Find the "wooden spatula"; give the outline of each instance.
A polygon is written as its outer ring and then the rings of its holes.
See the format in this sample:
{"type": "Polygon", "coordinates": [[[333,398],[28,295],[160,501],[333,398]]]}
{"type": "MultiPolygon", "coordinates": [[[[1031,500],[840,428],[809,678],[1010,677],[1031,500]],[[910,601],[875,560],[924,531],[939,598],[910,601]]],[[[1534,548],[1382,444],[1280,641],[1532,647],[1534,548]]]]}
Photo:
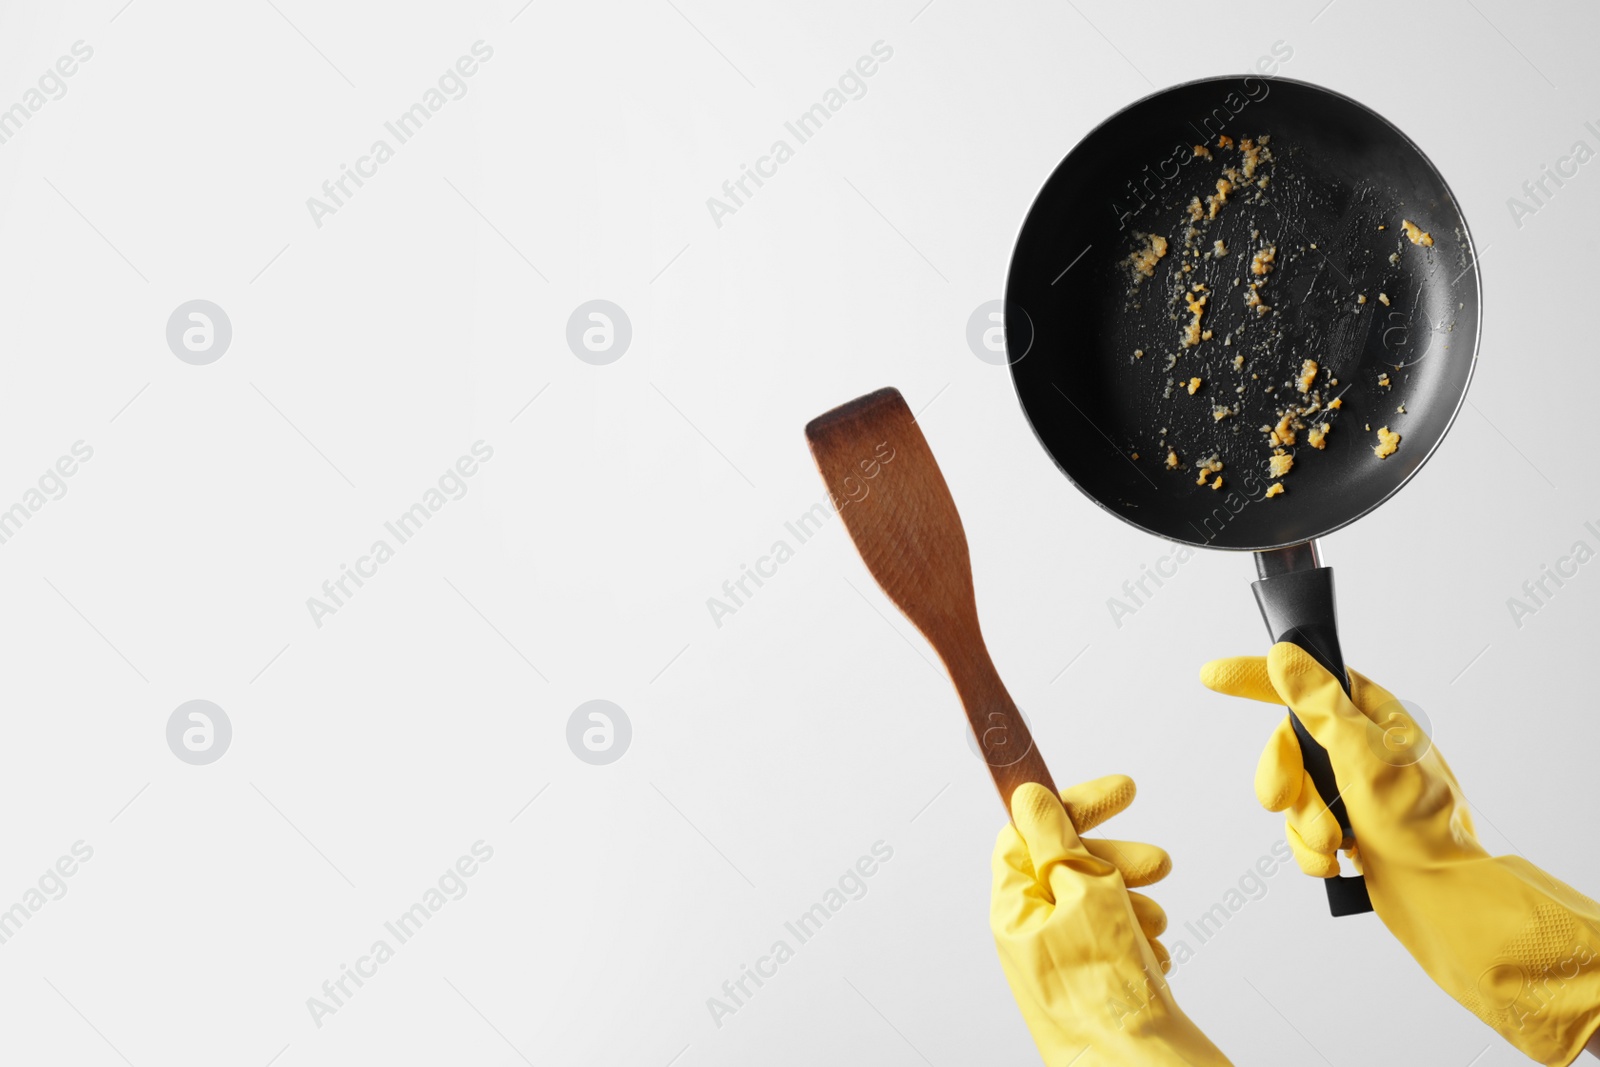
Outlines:
{"type": "Polygon", "coordinates": [[[967,541],[953,499],[926,440],[898,389],[885,388],[847,403],[809,422],[805,431],[812,454],[858,552],[880,587],[930,642],[946,667],[1008,813],[1013,792],[1023,783],[1036,782],[1055,792],[1054,783],[1029,731],[991,661],[979,627],[967,541]]]}

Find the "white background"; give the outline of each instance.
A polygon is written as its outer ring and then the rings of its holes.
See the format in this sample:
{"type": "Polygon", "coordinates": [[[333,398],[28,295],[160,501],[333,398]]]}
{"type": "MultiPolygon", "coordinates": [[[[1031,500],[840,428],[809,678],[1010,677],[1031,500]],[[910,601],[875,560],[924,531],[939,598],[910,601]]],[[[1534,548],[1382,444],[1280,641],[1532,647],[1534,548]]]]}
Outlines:
{"type": "MultiPolygon", "coordinates": [[[[1109,832],[1164,844],[1177,868],[1156,894],[1178,928],[1213,906],[1282,834],[1252,798],[1251,775],[1275,713],[1204,692],[1195,676],[1208,657],[1265,651],[1247,557],[1204,552],[1119,629],[1105,601],[1171,547],[1111,520],[1060,477],[1024,423],[1007,375],[966,348],[967,315],[999,294],[1015,228],[1049,169],[1094,123],[1157,86],[1249,68],[1279,40],[1294,49],[1281,74],[1325,84],[1377,108],[1421,144],[1455,188],[1484,253],[1485,327],[1471,402],[1435,459],[1395,501],[1323,545],[1337,571],[1347,660],[1427,711],[1494,851],[1517,851],[1592,895],[1600,886],[1591,836],[1596,562],[1517,629],[1505,602],[1600,519],[1591,407],[1597,162],[1518,228],[1505,202],[1600,120],[1594,11],[1576,3],[1045,4],[899,3],[352,4],[103,0],[7,5],[0,15],[0,107],[82,39],[95,55],[0,151],[0,278],[5,376],[0,395],[0,506],[10,506],[80,438],[95,455],[0,551],[5,649],[0,907],[9,906],[80,838],[95,854],[0,951],[0,1061],[97,1065],[425,1063],[682,1065],[1034,1063],[1037,1057],[995,961],[987,921],[990,847],[1004,816],[933,655],[875,589],[835,521],[719,628],[705,604],[824,493],[800,434],[805,420],[854,395],[894,383],[917,410],[965,518],[988,643],[1062,784],[1118,770],[1138,779],[1141,799],[1109,832]],[[880,838],[895,856],[739,1013],[716,1028],[705,1003],[880,838]],[[495,458],[335,615],[314,626],[305,602],[481,438],[495,458]],[[495,50],[467,87],[320,229],[305,204],[479,39],[495,50]],[[480,838],[494,858],[338,1012],[315,1026],[305,1003],[480,838]],[[881,39],[895,52],[855,99],[719,229],[704,204],[881,39]],[[180,363],[164,341],[168,314],[194,297],[216,301],[233,321],[232,347],[209,367],[180,363]],[[566,349],[567,316],[594,297],[626,308],[635,338],[621,360],[592,367],[566,349]],[[166,747],[167,716],[196,697],[226,708],[235,736],[218,763],[190,767],[166,747]],[[624,707],[635,735],[621,761],[590,767],[567,748],[567,716],[595,697],[624,707]]],[[[1374,918],[1330,920],[1315,882],[1285,870],[1173,979],[1180,1002],[1237,1063],[1512,1064],[1523,1060],[1430,983],[1374,918]]]]}

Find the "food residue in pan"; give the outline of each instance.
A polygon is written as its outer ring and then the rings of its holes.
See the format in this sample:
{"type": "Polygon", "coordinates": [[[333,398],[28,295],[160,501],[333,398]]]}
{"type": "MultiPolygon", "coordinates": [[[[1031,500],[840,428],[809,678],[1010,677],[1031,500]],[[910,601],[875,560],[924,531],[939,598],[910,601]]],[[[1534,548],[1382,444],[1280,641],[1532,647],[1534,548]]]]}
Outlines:
{"type": "Polygon", "coordinates": [[[1403,219],[1401,225],[1406,235],[1414,245],[1431,247],[1434,243],[1431,235],[1423,231],[1414,223],[1407,219],[1403,219]]]}
{"type": "MultiPolygon", "coordinates": [[[[1345,241],[1308,241],[1305,233],[1274,233],[1283,220],[1259,209],[1274,160],[1267,136],[1234,138],[1221,134],[1213,145],[1193,144],[1189,189],[1173,189],[1164,209],[1177,215],[1146,223],[1173,236],[1132,230],[1133,244],[1122,263],[1130,271],[1129,310],[1145,307],[1135,290],[1147,279],[1158,278],[1163,314],[1179,337],[1164,353],[1165,389],[1156,384],[1157,404],[1178,420],[1173,433],[1163,426],[1158,441],[1142,441],[1134,458],[1148,450],[1172,471],[1186,466],[1176,447],[1213,458],[1196,462],[1196,486],[1221,490],[1220,455],[1214,448],[1245,433],[1260,416],[1264,459],[1269,497],[1283,494],[1311,451],[1294,452],[1297,443],[1323,453],[1345,402],[1327,359],[1353,375],[1349,338],[1302,330],[1300,307],[1314,300],[1330,300],[1347,315],[1354,315],[1374,297],[1386,308],[1393,306],[1389,295],[1372,284],[1404,285],[1382,261],[1388,250],[1372,250],[1365,264],[1373,272],[1362,279],[1345,241]],[[1193,396],[1207,392],[1205,407],[1170,411],[1175,396],[1193,396]],[[1243,307],[1213,298],[1231,282],[1241,293],[1243,307]],[[1209,359],[1204,343],[1215,338],[1230,350],[1218,360],[1209,359]],[[1342,292],[1323,266],[1336,263],[1332,273],[1346,281],[1342,292]],[[1229,270],[1219,262],[1237,253],[1241,264],[1229,270]],[[1241,415],[1252,422],[1227,421],[1241,415]]],[[[1400,220],[1406,239],[1389,248],[1434,247],[1434,238],[1410,219],[1400,220]]],[[[1383,425],[1374,452],[1381,460],[1395,453],[1402,437],[1383,425]]],[[[1306,185],[1292,172],[1275,176],[1290,188],[1279,195],[1304,195],[1306,185]]],[[[1382,371],[1375,392],[1399,384],[1382,371]]],[[[1148,349],[1131,347],[1135,364],[1148,349]]],[[[1134,334],[1127,341],[1149,343],[1154,339],[1134,334]]],[[[1351,398],[1359,409],[1364,391],[1351,398]]],[[[1369,217],[1380,232],[1386,224],[1369,217]]]]}
{"type": "Polygon", "coordinates": [[[1380,459],[1384,459],[1393,454],[1397,449],[1401,440],[1401,435],[1390,431],[1386,425],[1376,430],[1379,444],[1374,447],[1374,453],[1380,459]]]}
{"type": "Polygon", "coordinates": [[[1298,391],[1303,394],[1308,392],[1316,377],[1319,367],[1317,361],[1306,358],[1303,362],[1297,385],[1298,391]]]}
{"type": "Polygon", "coordinates": [[[1206,198],[1207,215],[1208,219],[1215,219],[1220,214],[1222,207],[1228,203],[1228,194],[1233,191],[1233,183],[1226,178],[1221,178],[1216,181],[1216,194],[1206,198]]]}
{"type": "Polygon", "coordinates": [[[1253,282],[1245,292],[1244,301],[1246,307],[1254,308],[1260,315],[1264,315],[1270,311],[1271,307],[1262,301],[1258,292],[1261,283],[1253,282]]]}
{"type": "Polygon", "coordinates": [[[1187,297],[1187,308],[1193,317],[1185,328],[1180,340],[1181,347],[1192,347],[1200,343],[1202,339],[1201,321],[1208,299],[1204,284],[1197,284],[1187,297]]]}
{"type": "Polygon", "coordinates": [[[1144,279],[1153,276],[1157,263],[1167,254],[1168,242],[1164,236],[1153,234],[1135,234],[1139,239],[1145,242],[1145,246],[1132,253],[1125,261],[1132,269],[1135,286],[1144,279]]]}
{"type": "Polygon", "coordinates": [[[1263,157],[1270,160],[1270,152],[1264,147],[1269,139],[1264,137],[1257,143],[1246,137],[1239,142],[1241,157],[1241,169],[1245,178],[1252,178],[1263,157]]]}

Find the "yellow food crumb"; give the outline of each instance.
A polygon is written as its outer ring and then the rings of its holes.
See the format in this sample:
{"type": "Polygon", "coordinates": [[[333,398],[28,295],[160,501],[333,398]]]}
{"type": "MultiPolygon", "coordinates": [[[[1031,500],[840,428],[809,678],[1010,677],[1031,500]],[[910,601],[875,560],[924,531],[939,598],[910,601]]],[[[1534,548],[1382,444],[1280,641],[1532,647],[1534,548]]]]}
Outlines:
{"type": "Polygon", "coordinates": [[[1397,408],[1397,413],[1405,413],[1405,406],[1402,402],[1397,408]]]}
{"type": "Polygon", "coordinates": [[[1261,159],[1261,150],[1250,138],[1240,140],[1239,145],[1242,156],[1242,172],[1246,178],[1252,177],[1261,159]]]}
{"type": "Polygon", "coordinates": [[[1188,209],[1191,219],[1198,221],[1204,218],[1204,208],[1199,197],[1195,195],[1188,206],[1188,209]]]}
{"type": "Polygon", "coordinates": [[[1386,306],[1391,304],[1385,292],[1380,292],[1378,295],[1379,302],[1386,306]]]}
{"type": "Polygon", "coordinates": [[[1242,354],[1234,356],[1233,364],[1233,368],[1237,370],[1242,368],[1245,358],[1242,354]]]}
{"type": "Polygon", "coordinates": [[[1300,393],[1306,393],[1314,381],[1319,368],[1316,360],[1305,359],[1298,380],[1297,388],[1300,393]]]}
{"type": "Polygon", "coordinates": [[[1214,243],[1213,253],[1215,257],[1224,257],[1227,253],[1227,249],[1223,240],[1218,239],[1214,243]]]}
{"type": "Polygon", "coordinates": [[[1135,359],[1144,357],[1144,351],[1141,349],[1137,349],[1134,351],[1134,355],[1135,359]]]}
{"type": "Polygon", "coordinates": [[[1357,298],[1357,303],[1363,305],[1367,302],[1365,294],[1360,294],[1357,298]]]}
{"type": "Polygon", "coordinates": [[[1252,273],[1258,276],[1264,276],[1272,271],[1277,251],[1276,246],[1269,246],[1258,251],[1252,260],[1251,267],[1252,273]]]}
{"type": "Polygon", "coordinates": [[[1194,395],[1198,390],[1202,384],[1202,379],[1198,377],[1192,377],[1187,384],[1187,390],[1189,395],[1194,395]]]}
{"type": "Polygon", "coordinates": [[[1295,413],[1291,411],[1283,414],[1278,424],[1269,431],[1269,444],[1275,447],[1281,445],[1292,445],[1296,443],[1296,430],[1294,424],[1295,413]]]}
{"type": "Polygon", "coordinates": [[[1430,235],[1409,220],[1402,219],[1402,227],[1406,234],[1413,244],[1431,247],[1434,242],[1430,235]]]}
{"type": "Polygon", "coordinates": [[[1294,458],[1283,449],[1279,447],[1269,459],[1269,472],[1272,477],[1280,478],[1291,470],[1294,464],[1294,458]]]}
{"type": "Polygon", "coordinates": [[[1157,234],[1135,235],[1147,241],[1146,247],[1137,250],[1128,257],[1127,262],[1139,276],[1151,277],[1158,262],[1167,253],[1168,243],[1166,238],[1157,234]]]}
{"type": "Polygon", "coordinates": [[[1377,435],[1380,443],[1373,449],[1376,456],[1381,459],[1386,458],[1396,451],[1401,440],[1401,434],[1391,432],[1386,426],[1378,428],[1377,435]]]}
{"type": "Polygon", "coordinates": [[[1337,397],[1329,402],[1328,407],[1331,410],[1337,410],[1342,407],[1342,397],[1337,397]]]}
{"type": "Polygon", "coordinates": [[[1212,158],[1210,151],[1203,145],[1197,144],[1193,146],[1193,152],[1195,156],[1210,159],[1212,158]]]}
{"type": "Polygon", "coordinates": [[[1219,178],[1216,183],[1216,195],[1207,197],[1207,214],[1209,218],[1214,219],[1218,216],[1222,207],[1226,204],[1228,194],[1233,188],[1233,183],[1226,178],[1219,178]]]}
{"type": "Polygon", "coordinates": [[[1201,321],[1204,309],[1208,299],[1205,293],[1190,292],[1186,298],[1187,308],[1194,317],[1186,327],[1180,342],[1183,347],[1191,347],[1199,343],[1201,339],[1201,321]]]}
{"type": "Polygon", "coordinates": [[[1176,469],[1179,465],[1179,459],[1175,451],[1170,448],[1165,462],[1165,466],[1170,469],[1176,469]]]}
{"type": "Polygon", "coordinates": [[[1261,300],[1258,291],[1259,283],[1251,283],[1244,295],[1244,302],[1246,307],[1255,308],[1259,315],[1264,315],[1272,309],[1261,300]]]}
{"type": "Polygon", "coordinates": [[[1213,410],[1213,416],[1215,421],[1220,421],[1235,414],[1234,410],[1224,406],[1216,406],[1213,410]]]}
{"type": "Polygon", "coordinates": [[[1280,495],[1285,491],[1281,482],[1274,482],[1266,491],[1265,498],[1271,498],[1280,495]]]}
{"type": "Polygon", "coordinates": [[[1140,453],[1135,452],[1130,455],[1133,460],[1138,460],[1140,457],[1140,453]]]}
{"type": "Polygon", "coordinates": [[[1218,148],[1229,148],[1233,147],[1234,143],[1233,139],[1227,135],[1223,134],[1218,136],[1218,148]]]}
{"type": "Polygon", "coordinates": [[[1308,443],[1319,450],[1326,449],[1325,439],[1330,428],[1327,423],[1319,423],[1311,427],[1307,435],[1308,443]]]}
{"type": "Polygon", "coordinates": [[[1220,475],[1211,483],[1211,490],[1220,490],[1223,485],[1223,480],[1220,475]]]}
{"type": "MultiPolygon", "coordinates": [[[[1196,484],[1205,486],[1212,475],[1223,470],[1224,465],[1219,455],[1214,454],[1208,459],[1202,459],[1196,462],[1199,472],[1196,484]]],[[[1219,474],[1216,480],[1219,485],[1221,480],[1219,474]]],[[[1211,488],[1217,488],[1214,484],[1211,488]]]]}
{"type": "Polygon", "coordinates": [[[1378,380],[1377,384],[1382,387],[1389,387],[1391,383],[1389,376],[1387,372],[1383,372],[1378,380]]]}

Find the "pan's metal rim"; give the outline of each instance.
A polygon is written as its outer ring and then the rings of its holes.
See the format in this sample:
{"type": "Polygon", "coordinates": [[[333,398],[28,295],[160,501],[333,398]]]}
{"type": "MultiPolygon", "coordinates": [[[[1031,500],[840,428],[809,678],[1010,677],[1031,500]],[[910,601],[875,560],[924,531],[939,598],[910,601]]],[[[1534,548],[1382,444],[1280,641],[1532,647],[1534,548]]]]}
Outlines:
{"type": "Polygon", "coordinates": [[[1482,279],[1476,247],[1463,205],[1434,162],[1413,139],[1385,116],[1356,98],[1315,83],[1292,78],[1248,73],[1195,78],[1151,92],[1124,106],[1082,134],[1035,191],[1013,241],[1002,304],[1004,309],[1011,308],[1010,294],[1017,261],[1017,249],[1039,204],[1040,196],[1077,149],[1099,131],[1121,119],[1129,111],[1159,97],[1197,85],[1231,83],[1255,76],[1268,83],[1287,83],[1311,89],[1359,107],[1392,130],[1417,153],[1418,158],[1434,174],[1459,217],[1476,298],[1473,346],[1462,390],[1440,433],[1414,468],[1386,494],[1365,509],[1306,538],[1256,546],[1225,546],[1202,540],[1190,540],[1156,532],[1123,513],[1116,511],[1074,479],[1047,445],[1029,412],[1013,364],[1008,364],[1009,376],[1025,419],[1043,451],[1066,479],[1097,507],[1121,521],[1149,535],[1174,543],[1219,551],[1245,553],[1271,551],[1313,541],[1343,529],[1387,503],[1421,471],[1449,433],[1466,402],[1476,368],[1482,341],[1483,302],[1482,279]]]}

